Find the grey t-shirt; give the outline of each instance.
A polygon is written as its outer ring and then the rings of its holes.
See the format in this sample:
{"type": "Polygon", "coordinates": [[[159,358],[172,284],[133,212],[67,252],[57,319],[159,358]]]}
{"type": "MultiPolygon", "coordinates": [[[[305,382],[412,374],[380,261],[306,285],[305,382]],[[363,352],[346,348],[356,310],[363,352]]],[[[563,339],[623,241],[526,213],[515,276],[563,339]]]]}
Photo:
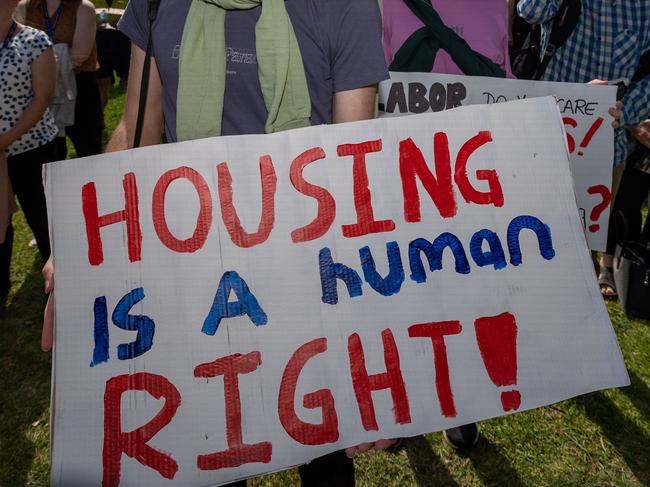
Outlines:
{"type": "MultiPolygon", "coordinates": [[[[376,0],[286,0],[285,4],[300,47],[312,104],[311,125],[331,123],[333,94],[370,85],[389,78],[381,43],[381,21],[376,0]]],[[[267,114],[259,82],[255,49],[255,24],[261,12],[261,6],[248,10],[229,11],[226,16],[226,42],[227,70],[222,128],[223,135],[263,133],[267,114]]],[[[176,100],[179,77],[179,59],[182,34],[187,14],[192,0],[162,0],[153,30],[153,52],[163,85],[164,97],[163,104],[167,141],[176,141],[176,100]]],[[[148,28],[146,0],[131,0],[118,26],[140,49],[146,50],[148,28]]]]}

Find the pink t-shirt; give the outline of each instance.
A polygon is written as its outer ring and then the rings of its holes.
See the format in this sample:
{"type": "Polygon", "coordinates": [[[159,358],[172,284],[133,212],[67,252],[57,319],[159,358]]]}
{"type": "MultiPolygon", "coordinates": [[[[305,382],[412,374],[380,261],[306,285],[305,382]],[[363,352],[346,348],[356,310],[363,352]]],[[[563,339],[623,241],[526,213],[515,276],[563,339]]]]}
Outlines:
{"type": "MultiPolygon", "coordinates": [[[[510,78],[514,77],[511,71],[508,50],[508,16],[506,0],[431,0],[432,4],[446,25],[451,28],[458,34],[476,51],[487,57],[506,71],[506,76],[510,78]]],[[[383,43],[387,64],[391,63],[396,53],[409,36],[424,25],[411,11],[402,0],[383,0],[383,43]]],[[[451,74],[463,74],[447,52],[440,48],[436,57],[432,72],[451,74]]]]}

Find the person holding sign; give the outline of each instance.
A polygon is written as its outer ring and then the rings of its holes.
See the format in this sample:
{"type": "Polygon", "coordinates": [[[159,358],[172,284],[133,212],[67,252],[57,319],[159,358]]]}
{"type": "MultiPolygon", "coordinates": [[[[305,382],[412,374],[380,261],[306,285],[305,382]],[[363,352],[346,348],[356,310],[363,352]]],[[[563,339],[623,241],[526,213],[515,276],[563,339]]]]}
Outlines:
{"type": "MultiPolygon", "coordinates": [[[[627,159],[617,194],[612,206],[607,244],[607,250],[602,259],[605,263],[613,264],[616,245],[621,244],[625,241],[638,242],[646,246],[650,245],[650,221],[646,218],[644,223],[642,208],[648,197],[650,190],[650,119],[643,121],[637,128],[629,130],[630,135],[636,140],[636,146],[627,159]]],[[[610,273],[607,285],[615,290],[615,281],[610,273]]]]}
{"type": "MultiPolygon", "coordinates": [[[[312,125],[369,119],[373,117],[377,82],[389,78],[381,49],[379,12],[375,0],[276,1],[272,0],[185,0],[172,2],[163,0],[152,25],[153,56],[141,138],[143,146],[159,144],[164,131],[167,141],[172,142],[222,135],[269,133],[312,125]]],[[[108,151],[124,150],[133,146],[141,81],[149,32],[147,1],[131,0],[118,27],[132,40],[132,58],[124,115],[107,147],[108,151]]],[[[389,439],[352,448],[325,456],[299,468],[303,486],[354,486],[354,467],[350,456],[373,448],[386,448],[395,442],[389,439]]],[[[43,348],[51,347],[52,302],[47,303],[43,348]]],[[[44,272],[47,291],[52,289],[51,262],[44,272]]]]}
{"type": "MultiPolygon", "coordinates": [[[[632,80],[640,64],[642,54],[650,48],[650,10],[646,4],[632,9],[628,2],[608,2],[582,1],[580,19],[570,37],[553,55],[546,70],[544,80],[583,83],[590,82],[605,83],[609,80],[632,80]]],[[[614,166],[618,166],[625,161],[628,141],[623,127],[632,129],[650,116],[650,74],[631,84],[614,109],[609,111],[616,119],[613,124],[616,129],[614,166]]],[[[518,14],[530,23],[543,25],[542,42],[547,44],[549,35],[548,26],[561,8],[562,0],[520,0],[517,6],[518,14]]],[[[601,263],[600,285],[604,296],[615,296],[616,292],[611,275],[611,256],[606,255],[601,263]]],[[[620,172],[615,174],[620,178],[620,172]]]]}

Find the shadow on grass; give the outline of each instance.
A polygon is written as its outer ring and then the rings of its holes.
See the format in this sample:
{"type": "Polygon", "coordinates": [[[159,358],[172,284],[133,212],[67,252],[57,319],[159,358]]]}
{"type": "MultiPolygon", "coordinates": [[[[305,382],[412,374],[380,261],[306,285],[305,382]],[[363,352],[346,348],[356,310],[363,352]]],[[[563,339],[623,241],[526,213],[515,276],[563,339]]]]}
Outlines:
{"type": "Polygon", "coordinates": [[[650,390],[638,375],[628,369],[628,373],[630,378],[631,384],[629,387],[620,388],[619,391],[626,395],[643,416],[646,421],[650,421],[650,390]]]}
{"type": "Polygon", "coordinates": [[[405,449],[418,487],[426,487],[441,486],[458,487],[459,485],[453,478],[447,468],[433,450],[428,440],[422,436],[405,439],[405,449]]]}
{"type": "Polygon", "coordinates": [[[15,486],[26,485],[36,451],[36,446],[28,436],[29,430],[33,423],[40,419],[49,406],[50,390],[50,355],[40,351],[41,313],[45,300],[42,290],[41,261],[36,257],[21,286],[15,293],[0,317],[0,392],[0,473],[0,485],[15,486]]]}
{"type": "Polygon", "coordinates": [[[471,462],[477,474],[486,486],[525,486],[524,482],[506,457],[502,455],[498,448],[484,436],[481,436],[478,445],[465,455],[471,462]]]}
{"type": "MultiPolygon", "coordinates": [[[[497,447],[486,438],[481,436],[478,445],[468,452],[456,452],[463,457],[469,459],[478,475],[486,486],[521,486],[526,485],[507,459],[501,454],[497,447]]],[[[405,448],[418,487],[437,487],[441,486],[456,487],[461,486],[452,476],[450,472],[435,452],[425,437],[419,436],[406,439],[405,448]]]]}
{"type": "MultiPolygon", "coordinates": [[[[576,398],[576,403],[584,407],[586,415],[590,420],[600,426],[604,434],[622,457],[630,469],[643,485],[650,485],[650,437],[637,425],[632,421],[624,416],[616,405],[602,392],[598,392],[576,398]]],[[[647,417],[650,410],[650,392],[647,387],[636,374],[630,372],[631,386],[619,390],[629,397],[642,414],[647,417]]]]}

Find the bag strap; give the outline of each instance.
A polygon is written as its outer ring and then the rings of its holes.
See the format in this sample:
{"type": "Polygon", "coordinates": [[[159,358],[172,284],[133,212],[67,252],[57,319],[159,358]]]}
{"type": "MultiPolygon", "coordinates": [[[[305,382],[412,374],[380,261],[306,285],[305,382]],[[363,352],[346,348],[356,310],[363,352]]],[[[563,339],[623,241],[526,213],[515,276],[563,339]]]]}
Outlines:
{"type": "Polygon", "coordinates": [[[639,64],[631,80],[632,83],[636,83],[646,77],[650,72],[650,50],[646,50],[642,55],[639,61],[639,64]]]}
{"type": "Polygon", "coordinates": [[[540,62],[533,76],[533,79],[540,80],[546,71],[547,67],[558,48],[566,42],[573,32],[580,18],[582,4],[580,0],[564,0],[560,6],[558,11],[552,23],[550,36],[540,62]]]}
{"type": "MultiPolygon", "coordinates": [[[[397,58],[404,47],[407,51],[413,50],[407,46],[418,44],[423,40],[423,32],[428,32],[429,36],[435,38],[440,47],[447,52],[455,63],[465,75],[478,76],[500,77],[505,78],[506,74],[502,68],[487,57],[476,51],[459,35],[452,29],[446,25],[432,4],[430,0],[403,0],[403,2],[424,25],[421,29],[416,30],[406,41],[395,56],[397,58]],[[455,45],[457,49],[448,50],[444,39],[455,45]]],[[[437,47],[433,53],[431,63],[432,67],[435,60],[437,47]]],[[[403,66],[401,71],[407,71],[403,66]]]]}
{"type": "Polygon", "coordinates": [[[149,26],[146,52],[143,66],[139,100],[139,105],[135,131],[133,144],[133,148],[139,147],[141,142],[148,89],[153,44],[152,39],[153,24],[157,17],[160,0],[148,0],[148,16],[149,26]]]}

